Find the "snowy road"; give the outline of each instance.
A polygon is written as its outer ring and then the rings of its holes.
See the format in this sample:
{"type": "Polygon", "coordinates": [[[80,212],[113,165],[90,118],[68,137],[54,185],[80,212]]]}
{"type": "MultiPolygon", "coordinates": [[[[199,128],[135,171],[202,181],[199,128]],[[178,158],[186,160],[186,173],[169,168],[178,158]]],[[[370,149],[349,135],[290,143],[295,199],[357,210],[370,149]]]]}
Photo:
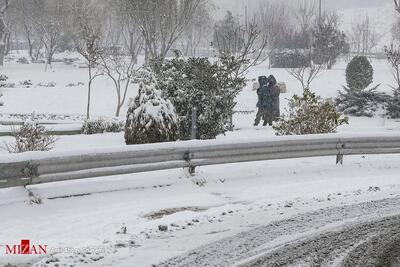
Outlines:
{"type": "Polygon", "coordinates": [[[330,208],[303,214],[285,220],[274,222],[247,232],[242,233],[202,247],[179,257],[167,261],[158,266],[280,266],[399,266],[400,238],[400,197],[385,199],[340,207],[330,208]]]}

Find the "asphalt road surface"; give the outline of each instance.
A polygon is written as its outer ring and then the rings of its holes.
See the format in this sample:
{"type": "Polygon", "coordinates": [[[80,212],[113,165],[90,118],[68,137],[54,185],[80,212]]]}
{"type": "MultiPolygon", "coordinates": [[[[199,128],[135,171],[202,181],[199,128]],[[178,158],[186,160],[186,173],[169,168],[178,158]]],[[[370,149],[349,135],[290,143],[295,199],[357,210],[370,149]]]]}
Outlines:
{"type": "Polygon", "coordinates": [[[201,247],[186,254],[169,260],[158,266],[236,266],[240,267],[255,266],[343,266],[347,267],[390,266],[400,266],[400,197],[320,210],[296,216],[290,219],[275,222],[201,247]]]}

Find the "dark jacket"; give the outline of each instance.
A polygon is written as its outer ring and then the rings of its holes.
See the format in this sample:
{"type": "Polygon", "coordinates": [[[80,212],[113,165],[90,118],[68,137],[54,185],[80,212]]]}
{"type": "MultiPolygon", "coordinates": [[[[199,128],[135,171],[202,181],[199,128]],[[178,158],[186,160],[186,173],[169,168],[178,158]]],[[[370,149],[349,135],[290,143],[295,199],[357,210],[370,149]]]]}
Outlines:
{"type": "Polygon", "coordinates": [[[268,77],[268,88],[270,100],[270,104],[269,109],[270,107],[270,112],[272,113],[273,119],[278,119],[280,116],[280,90],[278,86],[277,87],[277,82],[274,76],[272,75],[268,77]]]}
{"type": "Polygon", "coordinates": [[[260,87],[257,90],[258,100],[257,104],[257,108],[264,110],[269,108],[269,103],[268,103],[270,98],[269,93],[268,84],[268,80],[266,76],[260,76],[258,80],[259,80],[260,87]]]}

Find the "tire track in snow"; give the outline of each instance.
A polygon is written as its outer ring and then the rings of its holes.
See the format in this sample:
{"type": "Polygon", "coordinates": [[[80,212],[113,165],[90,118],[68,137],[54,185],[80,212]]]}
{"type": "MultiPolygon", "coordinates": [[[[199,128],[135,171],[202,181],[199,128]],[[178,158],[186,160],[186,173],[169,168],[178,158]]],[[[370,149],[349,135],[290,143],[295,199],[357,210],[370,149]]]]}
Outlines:
{"type": "Polygon", "coordinates": [[[399,266],[400,244],[400,197],[325,209],[298,215],[288,219],[271,223],[201,247],[185,254],[162,263],[157,266],[300,266],[379,266],[399,266]]]}

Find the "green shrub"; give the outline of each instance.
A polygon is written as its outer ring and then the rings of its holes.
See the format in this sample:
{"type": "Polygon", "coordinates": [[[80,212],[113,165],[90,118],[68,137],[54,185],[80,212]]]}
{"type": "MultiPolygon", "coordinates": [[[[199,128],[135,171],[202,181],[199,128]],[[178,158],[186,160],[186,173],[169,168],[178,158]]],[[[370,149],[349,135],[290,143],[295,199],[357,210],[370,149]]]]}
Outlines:
{"type": "Polygon", "coordinates": [[[117,120],[118,119],[106,120],[102,118],[98,119],[93,119],[85,120],[81,130],[82,133],[87,135],[98,134],[109,132],[110,132],[114,133],[123,131],[124,125],[124,123],[117,120]]]}
{"type": "Polygon", "coordinates": [[[309,52],[306,51],[301,49],[287,49],[277,52],[273,53],[270,59],[272,68],[297,68],[308,67],[311,65],[310,56],[309,52]]]}
{"type": "Polygon", "coordinates": [[[197,138],[202,139],[211,139],[232,129],[231,121],[236,103],[235,99],[245,84],[245,78],[236,75],[241,66],[241,62],[232,57],[227,56],[221,58],[217,61],[212,63],[206,58],[195,58],[185,59],[177,57],[171,60],[167,60],[162,63],[153,63],[152,68],[156,76],[159,83],[159,87],[165,98],[171,101],[176,110],[177,114],[180,118],[180,135],[182,139],[187,139],[190,137],[192,120],[192,112],[193,108],[197,108],[197,138]]]}
{"type": "Polygon", "coordinates": [[[342,116],[331,102],[324,100],[317,96],[308,89],[305,89],[302,96],[294,95],[289,104],[289,108],[287,116],[278,121],[273,127],[276,132],[276,135],[295,135],[318,134],[334,133],[340,125],[348,124],[348,118],[342,116]]]}

